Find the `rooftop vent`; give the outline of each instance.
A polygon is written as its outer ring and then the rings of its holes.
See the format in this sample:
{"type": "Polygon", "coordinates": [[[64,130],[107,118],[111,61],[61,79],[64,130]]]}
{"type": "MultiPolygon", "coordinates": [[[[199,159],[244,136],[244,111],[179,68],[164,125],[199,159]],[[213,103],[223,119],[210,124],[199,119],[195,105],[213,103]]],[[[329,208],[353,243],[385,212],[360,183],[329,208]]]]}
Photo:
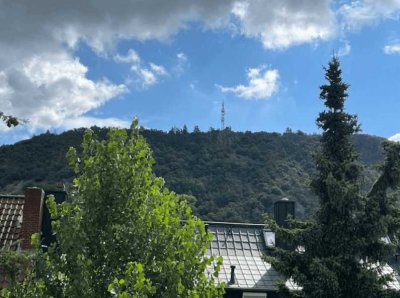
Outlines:
{"type": "Polygon", "coordinates": [[[236,266],[232,265],[230,266],[231,270],[231,274],[230,278],[229,285],[235,284],[235,270],[236,266]]]}

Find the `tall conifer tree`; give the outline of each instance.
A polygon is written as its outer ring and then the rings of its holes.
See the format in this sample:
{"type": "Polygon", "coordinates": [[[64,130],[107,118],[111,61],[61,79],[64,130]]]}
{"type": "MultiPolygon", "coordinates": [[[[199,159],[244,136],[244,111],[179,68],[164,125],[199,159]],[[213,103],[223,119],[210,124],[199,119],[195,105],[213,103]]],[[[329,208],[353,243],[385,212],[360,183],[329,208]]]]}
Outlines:
{"type": "Polygon", "coordinates": [[[312,221],[302,222],[292,220],[290,229],[278,228],[271,219],[269,223],[278,234],[298,249],[288,251],[277,248],[275,258],[270,258],[274,267],[292,279],[304,289],[299,293],[289,293],[282,284],[282,292],[290,296],[321,297],[382,297],[394,294],[383,287],[391,277],[380,274],[380,270],[394,250],[395,235],[399,233],[399,210],[395,206],[395,200],[387,195],[387,190],[396,188],[399,183],[400,155],[400,145],[388,142],[384,143],[386,159],[382,174],[366,197],[362,195],[359,188],[360,167],[357,162],[357,156],[350,137],[360,130],[357,120],[357,116],[346,113],[344,106],[349,85],[342,81],[340,63],[337,57],[333,57],[325,71],[326,84],[320,87],[320,96],[326,108],[317,119],[317,125],[323,130],[320,151],[315,154],[317,173],[310,184],[319,197],[320,207],[312,221]]]}

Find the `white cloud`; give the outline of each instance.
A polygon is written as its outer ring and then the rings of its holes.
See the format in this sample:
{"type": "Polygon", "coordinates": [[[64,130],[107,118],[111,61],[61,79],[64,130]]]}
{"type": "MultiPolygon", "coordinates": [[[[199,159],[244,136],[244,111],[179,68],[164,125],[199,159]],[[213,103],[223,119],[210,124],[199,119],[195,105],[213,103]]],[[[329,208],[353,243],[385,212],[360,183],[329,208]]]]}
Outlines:
{"type": "Polygon", "coordinates": [[[80,116],[82,117],[70,118],[66,119],[60,126],[67,130],[76,128],[87,127],[97,126],[100,127],[112,127],[129,128],[131,123],[130,121],[127,121],[116,118],[100,118],[84,116],[80,116]]]}
{"type": "MultiPolygon", "coordinates": [[[[0,1],[0,110],[6,113],[30,120],[24,129],[33,132],[54,127],[73,127],[72,123],[79,123],[89,111],[93,111],[127,90],[127,86],[102,79],[90,79],[87,67],[74,56],[79,43],[85,43],[102,57],[113,57],[117,63],[128,63],[133,71],[131,80],[138,86],[147,87],[155,84],[169,74],[168,69],[158,63],[142,61],[138,53],[132,49],[123,55],[117,54],[116,47],[119,40],[135,39],[142,41],[151,39],[166,40],[195,21],[205,28],[231,30],[232,26],[238,28],[237,33],[260,40],[266,48],[284,48],[292,45],[322,40],[331,37],[334,31],[334,19],[329,7],[329,0],[206,0],[198,1],[176,0],[132,1],[116,0],[112,1],[104,0],[89,1],[71,0],[67,1],[37,0],[0,1]]],[[[265,77],[251,79],[248,86],[237,87],[238,96],[253,98],[268,96],[268,91],[250,91],[259,80],[266,81],[265,77]]],[[[176,75],[182,74],[190,64],[185,53],[181,52],[176,55],[176,66],[172,66],[170,72],[176,75]]],[[[270,90],[275,90],[270,82],[270,90]]]]}
{"type": "Polygon", "coordinates": [[[257,38],[261,40],[265,48],[273,49],[280,48],[286,48],[293,45],[307,43],[322,40],[327,40],[335,34],[335,17],[329,6],[330,1],[324,0],[299,0],[295,1],[287,0],[271,0],[267,1],[257,0],[249,1],[237,1],[232,12],[238,19],[240,23],[239,31],[246,36],[257,38]]]}
{"type": "Polygon", "coordinates": [[[41,56],[35,56],[7,70],[0,72],[0,89],[2,93],[0,100],[0,106],[8,113],[29,120],[28,127],[32,130],[39,128],[46,128],[58,126],[66,119],[79,116],[91,110],[99,107],[112,98],[126,91],[125,85],[115,85],[105,80],[96,82],[86,78],[87,68],[75,59],[64,53],[55,55],[48,54],[41,56]]]}
{"type": "Polygon", "coordinates": [[[388,140],[396,142],[400,142],[400,133],[399,133],[397,134],[396,134],[388,138],[388,140]]]}
{"type": "Polygon", "coordinates": [[[118,54],[114,56],[114,61],[121,63],[126,63],[131,64],[131,69],[136,75],[136,77],[128,81],[133,82],[140,86],[144,88],[156,84],[159,80],[160,77],[169,75],[168,73],[162,65],[158,65],[154,63],[150,62],[147,67],[134,49],[129,49],[126,55],[122,55],[118,54]]]}
{"type": "Polygon", "coordinates": [[[350,29],[360,29],[364,25],[369,25],[378,22],[383,19],[387,18],[398,19],[400,10],[400,0],[365,0],[361,1],[352,1],[348,3],[342,5],[339,10],[339,13],[343,19],[344,26],[350,29]]]}
{"type": "Polygon", "coordinates": [[[152,85],[156,83],[157,81],[156,75],[154,73],[147,69],[143,68],[138,68],[140,69],[135,70],[141,79],[143,86],[144,87],[152,85]]]}
{"type": "Polygon", "coordinates": [[[177,61],[177,62],[175,66],[173,67],[172,71],[178,76],[182,75],[185,71],[189,64],[188,62],[188,58],[185,53],[181,52],[180,52],[176,55],[177,61]]]}
{"type": "Polygon", "coordinates": [[[181,52],[177,54],[177,57],[179,61],[187,62],[185,61],[187,61],[187,57],[185,53],[181,52]]]}
{"type": "Polygon", "coordinates": [[[351,51],[351,46],[349,42],[347,40],[343,46],[339,48],[337,55],[340,56],[344,56],[348,55],[351,51]]]}
{"type": "Polygon", "coordinates": [[[40,49],[52,47],[59,48],[66,45],[72,49],[81,41],[85,42],[98,52],[102,52],[115,49],[116,40],[133,38],[141,40],[156,39],[165,40],[180,29],[185,27],[187,22],[199,20],[211,25],[224,23],[221,19],[227,19],[233,6],[234,0],[226,0],[216,1],[212,0],[196,1],[177,0],[133,1],[116,0],[112,1],[104,0],[91,1],[69,0],[67,4],[62,1],[44,0],[21,0],[8,2],[0,1],[0,34],[4,49],[8,47],[10,51],[15,48],[19,48],[15,56],[23,52],[36,51],[40,49]],[[30,45],[28,49],[23,45],[30,45]]]}
{"type": "Polygon", "coordinates": [[[383,49],[384,53],[387,54],[400,54],[400,44],[391,44],[389,45],[385,45],[383,49]]]}
{"type": "MultiPolygon", "coordinates": [[[[176,0],[133,1],[113,0],[82,1],[78,0],[61,1],[45,0],[19,0],[17,1],[0,1],[0,97],[1,109],[7,113],[30,119],[31,128],[56,125],[70,118],[79,117],[92,109],[97,108],[125,90],[124,86],[104,80],[95,80],[88,78],[86,66],[74,58],[74,51],[80,42],[85,43],[99,54],[114,57],[117,62],[131,64],[137,79],[141,81],[141,86],[149,86],[159,82],[160,78],[168,74],[167,70],[161,65],[143,62],[135,51],[131,50],[125,55],[115,55],[117,42],[123,39],[150,40],[148,39],[167,40],[181,29],[195,22],[202,24],[204,28],[225,29],[237,28],[236,33],[260,40],[267,49],[283,49],[294,45],[325,40],[335,36],[336,26],[335,13],[330,9],[331,0],[206,0],[198,1],[176,0]],[[33,105],[37,112],[32,113],[33,105]]],[[[379,1],[367,0],[341,8],[342,15],[355,18],[370,10],[373,2],[384,2],[386,6],[377,3],[379,16],[395,16],[400,2],[395,0],[379,1]],[[360,10],[361,5],[366,7],[360,10]]],[[[171,68],[172,73],[180,69],[182,73],[188,60],[185,53],[177,53],[177,68],[171,68]]],[[[252,97],[264,97],[263,93],[251,93],[251,80],[249,85],[238,88],[237,94],[252,97]]],[[[274,74],[272,69],[264,74],[274,74]]]]}
{"type": "Polygon", "coordinates": [[[7,50],[16,58],[23,52],[37,51],[44,48],[60,48],[64,45],[74,48],[81,40],[98,52],[106,52],[115,49],[115,42],[121,39],[128,39],[133,38],[141,40],[156,39],[165,40],[193,21],[198,21],[208,28],[231,28],[233,22],[239,27],[239,31],[247,36],[259,38],[267,48],[281,47],[328,38],[333,34],[334,15],[329,6],[330,0],[219,0],[188,1],[184,0],[126,1],[120,0],[110,1],[104,0],[90,1],[70,0],[67,5],[61,1],[43,0],[21,0],[9,2],[0,2],[0,35],[4,44],[2,50],[7,50]]]}
{"type": "MultiPolygon", "coordinates": [[[[117,40],[135,38],[139,40],[152,39],[166,39],[185,25],[186,21],[198,19],[214,24],[230,10],[232,5],[231,1],[204,1],[193,3],[189,1],[136,1],[128,2],[121,0],[110,1],[104,0],[90,1],[70,0],[67,4],[62,1],[44,0],[0,1],[0,111],[30,120],[26,127],[31,131],[42,128],[57,127],[69,119],[75,119],[100,106],[126,90],[125,86],[104,80],[94,80],[87,77],[87,67],[74,57],[74,51],[80,41],[85,43],[104,56],[113,55],[117,40]]],[[[161,65],[146,65],[137,75],[145,80],[143,84],[152,84],[167,71],[161,65]]],[[[116,56],[116,61],[128,63],[139,63],[139,56],[132,51],[125,56],[116,56]]]]}
{"type": "Polygon", "coordinates": [[[153,72],[154,73],[161,76],[167,75],[167,72],[163,66],[152,63],[150,63],[150,67],[153,72]]]}
{"type": "Polygon", "coordinates": [[[116,62],[125,63],[136,64],[140,63],[141,60],[139,56],[135,50],[131,49],[130,48],[125,56],[119,54],[115,55],[114,59],[116,62]]]}
{"type": "Polygon", "coordinates": [[[267,99],[279,91],[279,73],[277,69],[269,69],[264,66],[260,66],[262,67],[248,69],[247,73],[248,81],[248,85],[243,85],[241,84],[234,87],[227,87],[219,86],[222,92],[233,92],[236,96],[247,99],[267,99]]]}

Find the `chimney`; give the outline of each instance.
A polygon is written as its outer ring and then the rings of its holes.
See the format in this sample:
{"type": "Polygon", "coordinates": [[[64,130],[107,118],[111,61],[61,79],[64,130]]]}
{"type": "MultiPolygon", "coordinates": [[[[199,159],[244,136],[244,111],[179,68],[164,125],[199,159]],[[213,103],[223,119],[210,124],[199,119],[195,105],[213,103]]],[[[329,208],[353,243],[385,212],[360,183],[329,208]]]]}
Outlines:
{"type": "MultiPolygon", "coordinates": [[[[274,203],[274,216],[276,223],[281,227],[286,228],[290,227],[287,221],[287,218],[290,214],[292,218],[295,218],[295,202],[290,200],[286,198],[282,198],[282,199],[274,203]]],[[[276,240],[276,246],[285,249],[291,249],[291,247],[281,239],[277,235],[276,240]]]]}
{"type": "Polygon", "coordinates": [[[25,192],[25,201],[23,211],[23,217],[21,231],[21,250],[27,250],[31,249],[31,236],[35,233],[40,234],[41,230],[42,217],[43,211],[43,207],[44,191],[39,188],[34,187],[28,188],[25,192]]]}
{"type": "Polygon", "coordinates": [[[231,270],[231,273],[230,280],[228,284],[230,285],[235,284],[235,270],[236,266],[232,265],[230,266],[231,270]]]}

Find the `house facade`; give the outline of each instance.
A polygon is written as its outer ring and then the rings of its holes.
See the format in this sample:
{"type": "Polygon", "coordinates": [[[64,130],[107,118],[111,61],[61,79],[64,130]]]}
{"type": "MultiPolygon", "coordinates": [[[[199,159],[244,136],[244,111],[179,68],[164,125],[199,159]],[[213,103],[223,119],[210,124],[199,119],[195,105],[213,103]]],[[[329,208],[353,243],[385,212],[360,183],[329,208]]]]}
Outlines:
{"type": "MultiPolygon", "coordinates": [[[[45,198],[49,195],[54,195],[57,203],[60,203],[66,199],[66,191],[50,191],[45,193],[41,188],[32,187],[27,189],[23,195],[0,195],[0,249],[8,251],[28,251],[32,249],[31,242],[31,238],[33,234],[37,234],[41,235],[41,243],[43,248],[47,247],[53,239],[51,228],[51,222],[49,213],[45,205],[45,198]]],[[[10,272],[0,266],[0,288],[7,287],[10,277],[10,272]]],[[[19,278],[23,277],[18,274],[19,278]]]]}

